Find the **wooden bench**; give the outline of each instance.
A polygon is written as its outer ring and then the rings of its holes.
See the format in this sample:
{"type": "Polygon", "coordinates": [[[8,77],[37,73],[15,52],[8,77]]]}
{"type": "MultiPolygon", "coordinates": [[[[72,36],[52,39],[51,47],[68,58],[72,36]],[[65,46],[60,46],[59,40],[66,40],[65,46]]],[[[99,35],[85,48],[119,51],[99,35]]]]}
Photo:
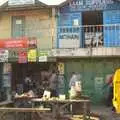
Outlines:
{"type": "Polygon", "coordinates": [[[13,101],[3,101],[5,102],[0,102],[0,107],[4,107],[11,106],[13,105],[13,101]]]}
{"type": "MultiPolygon", "coordinates": [[[[37,113],[37,114],[39,118],[43,118],[45,115],[44,116],[45,113],[50,111],[52,109],[46,108],[0,108],[0,120],[6,120],[6,118],[5,118],[7,114],[11,113],[15,113],[15,118],[16,120],[16,115],[17,117],[18,113],[24,113],[25,116],[25,113],[33,113],[37,113]],[[44,114],[43,115],[43,113],[44,113],[44,114]]],[[[31,120],[32,120],[33,116],[31,116],[31,120]]],[[[32,115],[33,114],[31,114],[31,115],[32,115]]]]}

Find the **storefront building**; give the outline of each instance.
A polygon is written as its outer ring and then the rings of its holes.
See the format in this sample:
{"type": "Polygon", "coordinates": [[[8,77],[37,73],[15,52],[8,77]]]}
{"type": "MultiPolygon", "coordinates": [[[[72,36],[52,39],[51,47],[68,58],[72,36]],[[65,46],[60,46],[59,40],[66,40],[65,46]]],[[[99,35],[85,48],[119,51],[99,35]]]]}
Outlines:
{"type": "Polygon", "coordinates": [[[7,1],[4,5],[0,7],[0,39],[0,77],[1,75],[0,82],[0,101],[10,100],[11,98],[12,93],[22,90],[22,85],[27,74],[31,74],[32,78],[36,84],[42,83],[41,82],[41,72],[46,70],[46,71],[54,69],[56,69],[56,59],[51,57],[50,50],[54,47],[55,35],[55,12],[55,8],[51,6],[48,6],[36,0],[32,0],[33,3],[28,3],[28,1],[24,3],[20,3],[17,1],[12,0],[7,1]]]}
{"type": "Polygon", "coordinates": [[[108,94],[108,88],[103,89],[107,78],[110,75],[118,68],[120,67],[119,63],[120,61],[120,55],[118,51],[120,51],[119,47],[120,45],[119,35],[120,31],[120,3],[119,1],[109,0],[102,0],[104,1],[96,0],[75,0],[69,1],[69,0],[61,6],[60,6],[58,11],[57,38],[57,48],[58,48],[56,53],[58,57],[59,62],[63,62],[65,67],[65,71],[66,85],[67,85],[66,90],[68,90],[68,85],[72,72],[76,72],[80,74],[82,79],[82,81],[83,93],[91,98],[93,103],[98,104],[104,104],[106,98],[108,94]]]}

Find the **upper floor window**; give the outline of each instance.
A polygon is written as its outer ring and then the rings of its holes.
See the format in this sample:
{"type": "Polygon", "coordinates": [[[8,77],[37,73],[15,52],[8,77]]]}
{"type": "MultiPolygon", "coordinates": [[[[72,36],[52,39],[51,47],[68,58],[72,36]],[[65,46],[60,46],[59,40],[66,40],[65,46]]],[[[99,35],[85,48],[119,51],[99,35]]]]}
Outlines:
{"type": "Polygon", "coordinates": [[[12,28],[11,33],[12,31],[12,37],[23,37],[25,34],[25,17],[23,16],[13,16],[12,19],[12,28]]]}

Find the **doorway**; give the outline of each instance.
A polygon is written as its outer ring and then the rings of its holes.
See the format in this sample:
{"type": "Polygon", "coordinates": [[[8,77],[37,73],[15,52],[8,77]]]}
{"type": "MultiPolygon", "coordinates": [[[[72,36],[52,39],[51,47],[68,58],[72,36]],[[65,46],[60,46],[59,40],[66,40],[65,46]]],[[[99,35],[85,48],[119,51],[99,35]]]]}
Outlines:
{"type": "Polygon", "coordinates": [[[94,47],[98,47],[103,46],[103,12],[101,11],[91,11],[89,12],[83,12],[82,16],[83,20],[82,18],[82,24],[84,27],[83,26],[84,30],[84,47],[90,47],[90,46],[94,47]]]}

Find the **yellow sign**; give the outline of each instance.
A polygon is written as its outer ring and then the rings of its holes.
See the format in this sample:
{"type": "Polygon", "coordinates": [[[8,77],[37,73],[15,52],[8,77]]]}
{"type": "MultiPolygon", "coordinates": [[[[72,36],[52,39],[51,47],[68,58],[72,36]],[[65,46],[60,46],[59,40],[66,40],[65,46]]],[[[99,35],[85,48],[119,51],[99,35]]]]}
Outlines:
{"type": "Polygon", "coordinates": [[[117,113],[120,113],[120,69],[117,69],[114,75],[113,84],[114,91],[113,94],[114,98],[113,96],[113,104],[115,108],[117,113]]]}
{"type": "Polygon", "coordinates": [[[28,62],[36,62],[37,60],[37,53],[36,49],[32,49],[28,51],[28,62]]]}
{"type": "Polygon", "coordinates": [[[58,63],[58,68],[59,74],[64,74],[64,63],[58,63]]]}

